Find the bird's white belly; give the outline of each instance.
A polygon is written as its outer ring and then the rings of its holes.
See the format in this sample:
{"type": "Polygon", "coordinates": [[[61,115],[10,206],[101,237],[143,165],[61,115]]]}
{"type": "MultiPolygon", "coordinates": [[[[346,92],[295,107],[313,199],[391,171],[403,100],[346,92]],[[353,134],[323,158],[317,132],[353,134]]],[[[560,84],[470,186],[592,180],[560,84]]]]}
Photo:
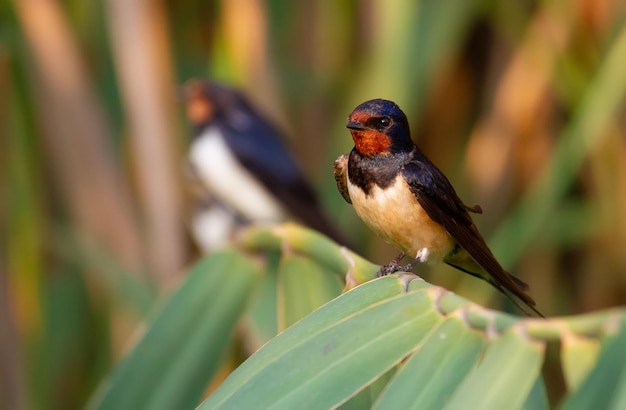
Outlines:
{"type": "Polygon", "coordinates": [[[444,228],[429,217],[421,206],[400,174],[390,186],[383,190],[377,186],[373,186],[368,196],[360,188],[348,182],[348,189],[352,203],[359,217],[374,231],[386,241],[415,258],[420,250],[427,249],[429,256],[428,262],[439,262],[454,248],[454,242],[444,228]]]}
{"type": "Polygon", "coordinates": [[[202,251],[207,252],[213,252],[222,248],[228,244],[237,225],[235,214],[220,206],[215,204],[207,208],[198,211],[193,215],[191,223],[191,230],[194,237],[202,251]]]}
{"type": "Polygon", "coordinates": [[[285,218],[285,213],[283,208],[278,202],[236,159],[224,140],[222,135],[216,127],[208,127],[204,133],[192,143],[189,156],[191,164],[209,191],[231,206],[246,217],[254,221],[279,221],[285,218]]]}

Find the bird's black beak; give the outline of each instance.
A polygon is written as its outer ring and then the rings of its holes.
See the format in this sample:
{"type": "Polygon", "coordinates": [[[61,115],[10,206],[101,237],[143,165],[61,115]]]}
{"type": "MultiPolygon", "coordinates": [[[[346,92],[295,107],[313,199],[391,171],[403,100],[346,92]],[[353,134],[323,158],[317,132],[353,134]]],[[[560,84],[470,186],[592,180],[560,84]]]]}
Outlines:
{"type": "Polygon", "coordinates": [[[351,121],[345,126],[349,129],[356,130],[363,130],[367,128],[362,124],[358,122],[352,121],[351,121]]]}

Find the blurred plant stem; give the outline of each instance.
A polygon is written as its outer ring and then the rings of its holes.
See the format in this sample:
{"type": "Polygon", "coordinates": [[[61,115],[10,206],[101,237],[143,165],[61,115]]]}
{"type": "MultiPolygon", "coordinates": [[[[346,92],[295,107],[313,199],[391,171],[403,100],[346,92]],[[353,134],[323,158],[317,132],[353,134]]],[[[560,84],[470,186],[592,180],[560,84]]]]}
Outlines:
{"type": "Polygon", "coordinates": [[[185,255],[180,182],[177,177],[180,173],[180,148],[176,140],[177,135],[174,118],[174,95],[168,27],[162,2],[139,0],[108,0],[106,4],[109,15],[108,21],[116,69],[120,80],[122,95],[130,127],[130,140],[132,144],[142,207],[145,215],[148,254],[151,268],[155,270],[161,278],[171,277],[183,266],[185,255]]]}
{"type": "Polygon", "coordinates": [[[250,90],[250,95],[262,111],[268,113],[282,125],[288,125],[289,121],[284,117],[285,111],[279,108],[277,89],[276,69],[273,65],[269,48],[268,39],[269,33],[268,12],[263,1],[257,0],[231,0],[222,4],[221,11],[223,26],[225,46],[228,58],[230,70],[227,74],[231,79],[235,79],[250,90]]]}
{"type": "Polygon", "coordinates": [[[20,341],[17,329],[16,317],[13,307],[15,303],[9,292],[10,287],[7,272],[4,267],[5,262],[2,250],[0,248],[0,397],[6,409],[24,409],[29,408],[26,392],[25,377],[22,356],[23,352],[20,348],[20,341]]]}
{"type": "Polygon", "coordinates": [[[57,1],[37,0],[14,0],[17,15],[28,44],[32,61],[29,73],[32,77],[30,92],[37,108],[46,159],[50,162],[55,182],[63,193],[62,197],[85,241],[96,243],[109,249],[137,273],[142,265],[141,239],[135,222],[129,188],[111,151],[111,133],[74,37],[70,31],[63,13],[57,1]]]}
{"type": "Polygon", "coordinates": [[[608,49],[605,60],[599,67],[576,109],[568,126],[564,129],[550,161],[534,185],[526,195],[510,218],[500,229],[494,239],[495,247],[494,252],[500,255],[505,266],[518,259],[524,249],[538,234],[559,202],[573,183],[591,147],[601,143],[609,135],[606,131],[610,126],[616,113],[623,101],[626,90],[626,78],[623,74],[623,68],[626,61],[626,27],[621,29],[608,49]]]}
{"type": "MultiPolygon", "coordinates": [[[[529,22],[527,30],[502,72],[493,97],[494,101],[490,109],[476,125],[470,138],[467,153],[466,167],[477,195],[490,205],[489,212],[493,215],[503,214],[514,193],[514,178],[519,178],[524,182],[534,179],[539,170],[534,166],[529,166],[524,155],[531,156],[536,160],[544,161],[549,157],[550,143],[546,121],[537,121],[538,117],[544,118],[550,114],[550,107],[545,102],[558,53],[562,51],[564,40],[557,42],[551,38],[544,22],[546,18],[546,10],[542,10],[529,22]],[[523,149],[519,147],[531,147],[523,149]]],[[[554,31],[566,31],[560,19],[554,18],[555,24],[550,27],[554,31]]],[[[565,38],[569,33],[565,32],[560,35],[565,38]]]]}
{"type": "MultiPolygon", "coordinates": [[[[505,267],[514,265],[521,257],[524,251],[534,240],[540,236],[540,232],[555,215],[555,210],[575,183],[583,165],[592,148],[602,143],[611,133],[607,131],[612,126],[617,111],[622,105],[626,91],[626,78],[622,73],[625,61],[626,49],[626,28],[622,28],[617,34],[607,50],[605,58],[594,74],[579,104],[574,108],[571,120],[562,132],[546,166],[539,170],[533,184],[511,214],[494,235],[492,249],[505,267]]],[[[465,278],[464,285],[470,286],[471,279],[465,278]]],[[[548,54],[544,52],[544,64],[553,64],[545,59],[548,54]]],[[[585,229],[581,222],[577,229],[585,229]]],[[[492,153],[489,158],[500,156],[492,153]]],[[[492,161],[482,159],[483,164],[492,161]]]]}

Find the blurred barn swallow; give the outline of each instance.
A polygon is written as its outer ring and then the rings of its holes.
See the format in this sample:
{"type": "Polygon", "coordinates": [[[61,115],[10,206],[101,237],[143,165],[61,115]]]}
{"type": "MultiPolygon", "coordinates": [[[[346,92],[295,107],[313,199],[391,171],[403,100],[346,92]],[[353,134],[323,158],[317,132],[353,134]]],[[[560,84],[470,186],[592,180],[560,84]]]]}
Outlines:
{"type": "Polygon", "coordinates": [[[225,231],[239,224],[235,220],[248,222],[280,222],[292,217],[321,232],[343,245],[347,242],[322,211],[315,194],[299,167],[283,144],[278,131],[248,103],[241,93],[233,89],[201,80],[191,80],[183,86],[183,98],[186,104],[187,117],[192,127],[193,136],[188,155],[190,166],[197,181],[213,199],[213,207],[210,216],[206,212],[196,215],[195,223],[225,231]]]}
{"type": "Polygon", "coordinates": [[[535,302],[526,292],[528,285],[505,271],[497,261],[473,222],[469,212],[482,213],[480,206],[468,207],[463,203],[446,177],[422,152],[411,139],[408,121],[401,109],[394,103],[388,100],[376,99],[359,104],[349,116],[347,125],[355,145],[350,153],[341,155],[333,165],[339,191],[348,203],[352,203],[357,214],[371,229],[389,243],[403,252],[389,264],[382,267],[376,276],[383,276],[400,270],[409,271],[418,263],[432,263],[443,262],[469,274],[487,281],[506,296],[525,313],[529,313],[511,295],[516,297],[537,314],[542,316],[535,307],[535,302]],[[398,264],[405,255],[415,259],[405,267],[398,264]]]}

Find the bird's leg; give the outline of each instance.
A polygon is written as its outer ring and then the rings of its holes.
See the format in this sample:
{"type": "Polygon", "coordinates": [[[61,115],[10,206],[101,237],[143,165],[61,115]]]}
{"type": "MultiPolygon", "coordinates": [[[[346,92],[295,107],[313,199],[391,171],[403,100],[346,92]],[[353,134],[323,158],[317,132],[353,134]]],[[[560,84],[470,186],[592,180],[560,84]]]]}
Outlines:
{"type": "Polygon", "coordinates": [[[424,263],[428,260],[430,253],[429,249],[427,248],[422,248],[417,252],[416,257],[413,261],[406,265],[402,266],[398,266],[398,270],[409,272],[419,263],[424,263]]]}
{"type": "Polygon", "coordinates": [[[376,277],[386,276],[395,272],[402,269],[402,268],[399,264],[399,263],[406,254],[402,252],[394,258],[391,262],[386,265],[383,265],[376,274],[376,277]]]}

